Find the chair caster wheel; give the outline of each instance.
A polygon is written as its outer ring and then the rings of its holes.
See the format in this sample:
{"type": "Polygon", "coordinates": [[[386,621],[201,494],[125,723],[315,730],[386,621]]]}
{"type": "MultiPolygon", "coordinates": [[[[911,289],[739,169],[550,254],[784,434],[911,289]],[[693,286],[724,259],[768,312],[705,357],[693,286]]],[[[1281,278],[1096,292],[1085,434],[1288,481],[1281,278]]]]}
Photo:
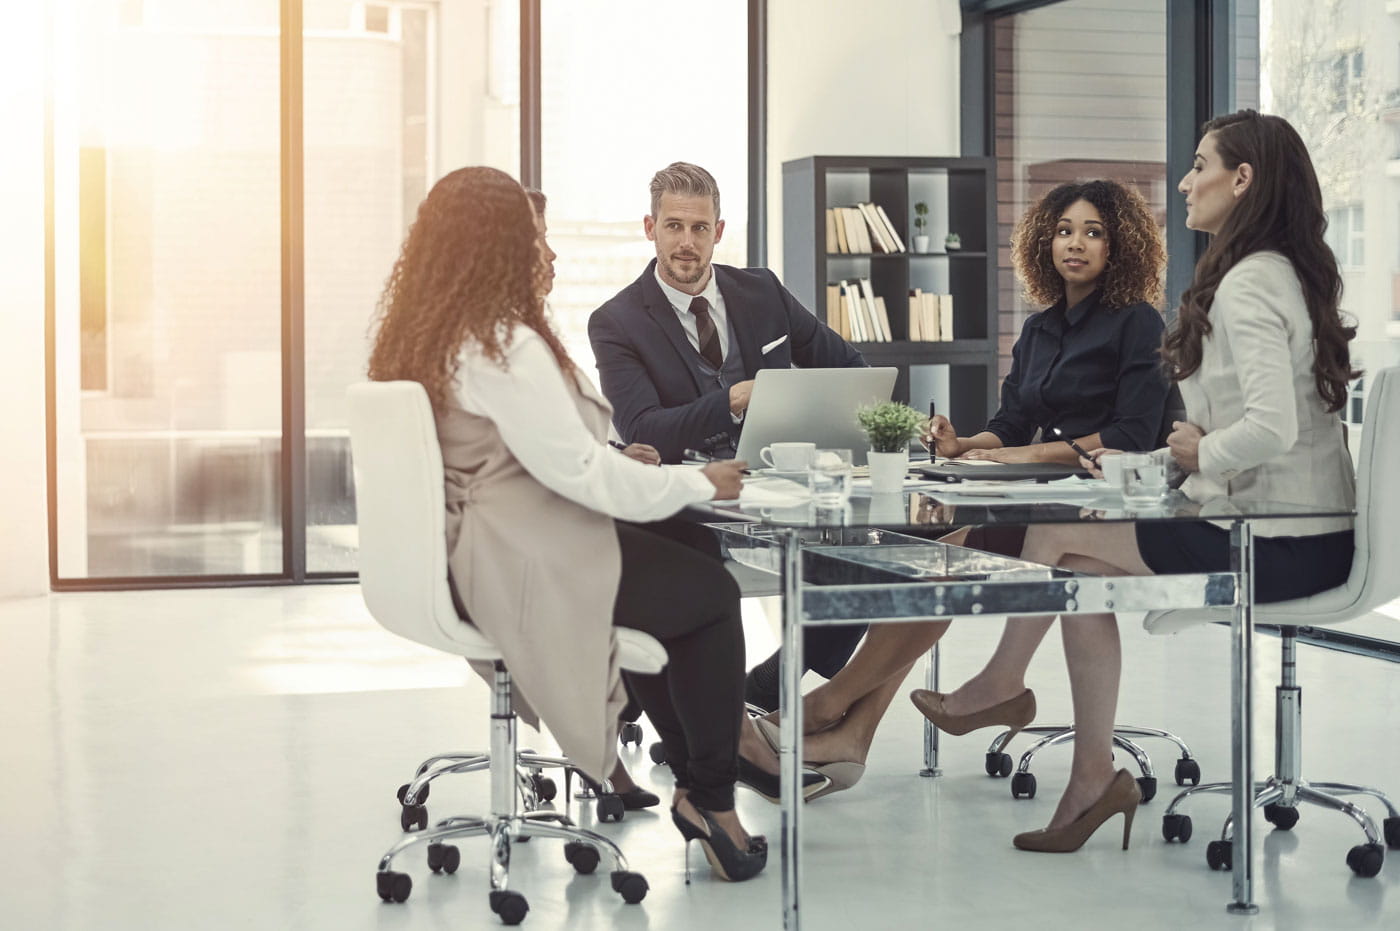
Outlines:
{"type": "Polygon", "coordinates": [[[407,831],[421,830],[426,828],[428,819],[426,807],[422,805],[405,805],[402,810],[400,820],[402,830],[407,831]]]}
{"type": "Polygon", "coordinates": [[[411,878],[406,874],[389,871],[383,871],[376,874],[377,893],[383,902],[390,902],[401,903],[407,900],[411,894],[412,884],[411,878]]]}
{"type": "Polygon", "coordinates": [[[644,899],[649,889],[649,885],[643,874],[627,871],[613,871],[611,875],[611,883],[615,892],[619,893],[627,904],[637,904],[644,899]]]}
{"type": "Polygon", "coordinates": [[[1232,841],[1216,840],[1209,843],[1206,849],[1206,857],[1209,868],[1213,870],[1232,870],[1232,841]]]}
{"type": "Polygon", "coordinates": [[[629,743],[639,748],[643,740],[643,730],[640,724],[633,722],[626,722],[621,726],[619,734],[619,739],[622,746],[626,747],[629,743]]]}
{"type": "MultiPolygon", "coordinates": [[[[431,784],[424,784],[421,789],[415,802],[420,805],[428,799],[430,791],[431,784]]],[[[398,801],[402,804],[406,798],[409,784],[403,784],[397,790],[396,795],[398,801]]]]}
{"type": "Polygon", "coordinates": [[[577,873],[586,875],[594,872],[600,861],[600,855],[596,848],[589,844],[575,841],[570,841],[564,845],[564,854],[566,861],[572,865],[577,873]]]}
{"type": "Polygon", "coordinates": [[[1175,841],[1182,843],[1188,842],[1192,834],[1192,821],[1188,815],[1176,814],[1163,815],[1162,833],[1165,840],[1169,843],[1175,841]]]}
{"type": "Polygon", "coordinates": [[[1136,780],[1140,790],[1141,797],[1140,802],[1144,804],[1149,802],[1155,797],[1157,790],[1157,780],[1155,776],[1141,776],[1136,780]]]}
{"type": "Polygon", "coordinates": [[[1265,819],[1277,829],[1282,830],[1291,830],[1299,820],[1300,814],[1296,807],[1273,804],[1264,805],[1263,812],[1265,819]]]}
{"type": "Polygon", "coordinates": [[[666,754],[663,742],[657,741],[650,744],[648,752],[650,758],[655,765],[664,765],[666,762],[666,754]]]}
{"type": "Polygon", "coordinates": [[[523,921],[529,910],[528,902],[523,895],[517,892],[508,890],[494,890],[489,893],[490,907],[505,925],[518,925],[523,921]]]}
{"type": "Polygon", "coordinates": [[[1400,817],[1387,817],[1383,823],[1383,832],[1387,847],[1393,849],[1400,849],[1400,817]]]}
{"type": "Polygon", "coordinates": [[[625,814],[625,806],[620,796],[614,793],[604,793],[598,795],[595,807],[595,813],[599,822],[608,823],[621,821],[625,814]]]}
{"type": "Polygon", "coordinates": [[[537,798],[543,802],[552,801],[557,795],[557,786],[553,779],[539,774],[533,774],[531,778],[532,787],[537,798]]]}
{"type": "Polygon", "coordinates": [[[1037,785],[1035,776],[1029,772],[1016,772],[1011,778],[1010,786],[1012,797],[1016,799],[1023,798],[1031,799],[1035,797],[1037,785]]]}
{"type": "Polygon", "coordinates": [[[1384,863],[1385,849],[1382,845],[1369,843],[1355,846],[1349,850],[1346,859],[1347,864],[1356,875],[1365,878],[1375,877],[1380,871],[1384,863]]]}
{"type": "Polygon", "coordinates": [[[994,777],[1005,777],[1010,775],[1013,769],[1013,760],[1009,754],[1002,752],[988,752],[985,758],[985,770],[988,775],[994,777]]]}
{"type": "Polygon", "coordinates": [[[428,845],[427,852],[427,865],[433,873],[445,872],[449,874],[454,874],[460,865],[461,858],[460,851],[456,846],[448,844],[434,843],[428,845]]]}
{"type": "Polygon", "coordinates": [[[1200,785],[1201,774],[1198,762],[1193,759],[1183,757],[1176,762],[1174,777],[1177,786],[1183,786],[1189,781],[1193,786],[1200,785]]]}

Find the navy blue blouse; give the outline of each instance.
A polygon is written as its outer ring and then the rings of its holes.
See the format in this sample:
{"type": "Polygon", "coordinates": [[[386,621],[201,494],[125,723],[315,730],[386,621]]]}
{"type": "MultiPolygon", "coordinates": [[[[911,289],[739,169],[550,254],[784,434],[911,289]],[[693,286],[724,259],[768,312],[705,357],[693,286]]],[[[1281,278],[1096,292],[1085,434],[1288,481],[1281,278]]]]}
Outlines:
{"type": "Polygon", "coordinates": [[[1150,450],[1159,445],[1169,385],[1161,369],[1159,351],[1165,326],[1160,313],[1147,303],[1138,303],[1115,311],[1100,305],[1098,291],[1068,310],[1063,299],[1046,310],[1029,316],[1013,349],[1012,367],[1002,386],[1001,407],[986,427],[1008,447],[1028,445],[1038,428],[1047,433],[1055,425],[1075,439],[1098,432],[1104,447],[1132,451],[1150,450]]]}

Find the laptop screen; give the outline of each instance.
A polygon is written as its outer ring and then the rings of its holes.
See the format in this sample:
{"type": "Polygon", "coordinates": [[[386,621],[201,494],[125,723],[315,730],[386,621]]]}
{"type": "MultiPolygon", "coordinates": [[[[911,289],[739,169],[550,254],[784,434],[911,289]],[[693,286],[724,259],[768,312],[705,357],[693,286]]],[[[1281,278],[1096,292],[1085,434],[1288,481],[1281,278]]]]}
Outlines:
{"type": "Polygon", "coordinates": [[[819,448],[849,448],[855,465],[865,464],[869,443],[856,418],[858,408],[890,400],[898,369],[891,367],[853,368],[762,369],[757,374],[735,457],[762,468],[759,450],[775,442],[812,442],[819,448]]]}

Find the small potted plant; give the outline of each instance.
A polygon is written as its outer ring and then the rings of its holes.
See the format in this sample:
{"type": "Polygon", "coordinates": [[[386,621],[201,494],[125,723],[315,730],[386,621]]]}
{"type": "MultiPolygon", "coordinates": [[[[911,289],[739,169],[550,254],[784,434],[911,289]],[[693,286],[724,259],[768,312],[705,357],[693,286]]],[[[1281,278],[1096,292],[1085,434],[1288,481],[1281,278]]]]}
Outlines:
{"type": "Polygon", "coordinates": [[[913,240],[915,253],[927,253],[929,249],[930,238],[926,232],[928,224],[927,216],[929,212],[928,203],[921,201],[914,204],[914,210],[915,216],[913,222],[915,233],[913,240]]]}
{"type": "Polygon", "coordinates": [[[859,409],[857,418],[869,441],[868,459],[872,494],[881,494],[901,491],[908,467],[910,442],[919,436],[925,422],[924,415],[904,403],[891,401],[859,409]]]}
{"type": "Polygon", "coordinates": [[[957,251],[961,249],[961,243],[960,236],[956,233],[949,232],[945,239],[945,249],[948,251],[957,251]]]}

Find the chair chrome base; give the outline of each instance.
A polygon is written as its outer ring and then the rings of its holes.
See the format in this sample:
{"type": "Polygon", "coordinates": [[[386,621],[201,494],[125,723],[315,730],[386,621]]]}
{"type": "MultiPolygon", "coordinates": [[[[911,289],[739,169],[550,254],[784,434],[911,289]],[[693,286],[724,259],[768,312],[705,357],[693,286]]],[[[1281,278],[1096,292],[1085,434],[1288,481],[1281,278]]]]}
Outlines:
{"type": "MultiPolygon", "coordinates": [[[[1345,862],[1360,877],[1374,877],[1383,865],[1385,848],[1400,849],[1400,812],[1385,794],[1376,788],[1355,784],[1305,781],[1301,774],[1302,688],[1296,684],[1296,628],[1282,627],[1283,680],[1276,690],[1276,774],[1254,784],[1253,807],[1264,809],[1264,817],[1278,830],[1291,830],[1299,819],[1298,807],[1306,803],[1342,812],[1352,818],[1365,833],[1366,843],[1350,848],[1345,862]],[[1341,796],[1372,796],[1388,810],[1380,833],[1373,818],[1364,810],[1341,796]]],[[[1232,793],[1231,782],[1197,785],[1178,794],[1164,812],[1162,829],[1165,840],[1186,842],[1192,835],[1191,819],[1177,810],[1188,798],[1201,793],[1232,793]]],[[[1207,862],[1211,869],[1230,869],[1232,865],[1233,814],[1225,819],[1219,840],[1209,842],[1206,852],[1207,862]]]]}
{"type": "Polygon", "coordinates": [[[520,801],[539,804],[532,785],[542,766],[565,766],[566,779],[573,768],[567,760],[517,751],[516,716],[511,706],[511,678],[504,666],[497,662],[493,690],[492,743],[491,754],[445,754],[429,759],[405,789],[404,798],[421,809],[417,802],[432,779],[448,772],[468,772],[489,767],[491,778],[491,814],[445,818],[429,829],[406,833],[380,858],[376,879],[377,892],[383,901],[404,902],[413,888],[409,875],[391,870],[394,858],[415,845],[427,844],[427,864],[433,873],[454,873],[460,863],[459,851],[445,841],[462,837],[485,836],[491,838],[490,906],[506,925],[520,923],[529,907],[523,895],[508,888],[511,845],[537,836],[565,840],[564,856],[579,874],[592,874],[605,856],[611,865],[611,886],[629,905],[642,901],[649,887],[642,874],[631,872],[619,847],[605,836],[575,826],[566,813],[527,807],[521,810],[520,801]]]}
{"type": "MultiPolygon", "coordinates": [[[[1074,740],[1076,731],[1073,724],[1050,724],[1024,727],[1020,733],[1042,736],[1022,754],[1013,774],[1010,755],[1003,751],[1014,735],[1008,730],[1002,732],[990,743],[986,756],[986,772],[993,776],[1011,776],[1011,793],[1014,798],[1034,798],[1036,787],[1034,775],[1030,773],[1030,766],[1036,754],[1043,749],[1074,740]]],[[[1144,804],[1155,797],[1158,781],[1150,757],[1135,739],[1154,738],[1165,740],[1175,744],[1180,753],[1173,776],[1177,785],[1198,784],[1200,779],[1199,765],[1182,739],[1169,731],[1135,725],[1114,725],[1113,745],[1132,756],[1142,775],[1137,779],[1144,804]]]]}

